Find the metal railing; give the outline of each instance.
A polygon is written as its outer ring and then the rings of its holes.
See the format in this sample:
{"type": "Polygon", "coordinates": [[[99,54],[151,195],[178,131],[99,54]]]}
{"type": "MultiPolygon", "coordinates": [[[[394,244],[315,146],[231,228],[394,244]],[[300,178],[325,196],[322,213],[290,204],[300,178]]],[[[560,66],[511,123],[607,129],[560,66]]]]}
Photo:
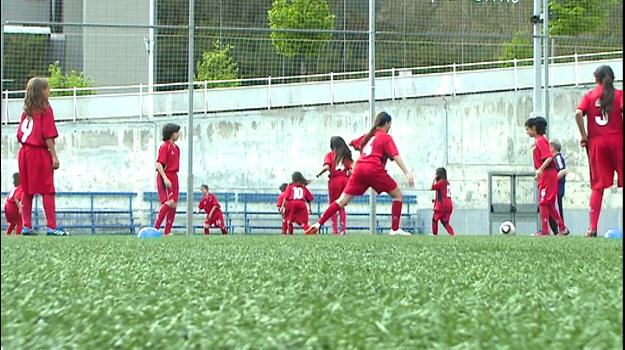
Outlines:
{"type": "MultiPolygon", "coordinates": [[[[366,100],[367,91],[359,92],[362,84],[366,84],[368,71],[305,75],[193,82],[195,87],[194,100],[196,107],[195,112],[205,114],[223,111],[267,109],[308,105],[357,102],[366,100]],[[211,87],[217,84],[236,84],[236,87],[211,87]]],[[[382,100],[493,91],[526,89],[533,87],[531,79],[532,58],[522,59],[404,68],[381,69],[376,71],[377,90],[376,99],[382,100]],[[470,74],[496,72],[499,85],[495,82],[489,86],[487,81],[480,86],[474,86],[475,80],[470,74]]],[[[50,99],[57,120],[72,120],[96,118],[145,117],[186,114],[187,91],[188,83],[180,83],[52,89],[52,92],[71,92],[72,96],[54,97],[50,99]],[[81,95],[82,91],[95,92],[95,95],[81,95]]],[[[564,69],[566,78],[563,82],[555,78],[549,86],[576,85],[593,82],[592,77],[579,72],[590,63],[606,62],[613,65],[618,80],[622,80],[622,61],[623,51],[608,52],[551,57],[550,70],[554,72],[564,69]]],[[[2,92],[2,119],[4,123],[17,122],[21,112],[24,90],[2,92]]]]}

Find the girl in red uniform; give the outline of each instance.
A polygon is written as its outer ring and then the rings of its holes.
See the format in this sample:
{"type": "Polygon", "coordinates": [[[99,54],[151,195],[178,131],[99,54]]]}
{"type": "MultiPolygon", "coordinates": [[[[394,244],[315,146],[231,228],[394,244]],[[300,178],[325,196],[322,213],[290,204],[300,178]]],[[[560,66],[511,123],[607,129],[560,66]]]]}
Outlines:
{"type": "Polygon", "coordinates": [[[534,165],[536,169],[534,178],[538,181],[539,209],[541,220],[541,230],[535,234],[538,236],[549,236],[549,221],[550,217],[554,219],[559,229],[560,235],[568,235],[569,232],[555,206],[557,196],[558,184],[558,179],[549,142],[545,135],[547,124],[546,120],[541,117],[534,117],[526,120],[525,127],[527,135],[536,139],[533,154],[534,165]]]}
{"type": "Polygon", "coordinates": [[[376,117],[373,127],[368,133],[351,142],[351,146],[360,151],[360,156],[343,192],[338,199],[328,207],[317,223],[313,224],[305,233],[314,234],[318,232],[320,227],[340,209],[345,207],[354,197],[364,194],[370,186],[378,193],[387,192],[392,198],[392,225],[390,235],[409,235],[411,234],[400,229],[401,212],[403,200],[402,193],[398,185],[390,176],[385,169],[386,161],[390,159],[396,162],[407,178],[410,187],[414,186],[414,179],[401,158],[392,138],[388,133],[391,127],[391,116],[385,112],[380,112],[376,117]]]}
{"type": "Polygon", "coordinates": [[[292,174],[292,183],[288,185],[285,191],[286,194],[280,211],[283,212],[287,219],[288,231],[291,236],[294,232],[293,223],[295,223],[302,227],[306,231],[309,227],[309,213],[312,212],[310,203],[315,199],[306,186],[310,182],[299,172],[297,171],[292,174]]]}
{"type": "Polygon", "coordinates": [[[14,228],[16,235],[20,235],[22,231],[22,207],[21,203],[22,197],[22,189],[20,185],[19,173],[13,173],[13,183],[15,187],[12,189],[7,197],[4,207],[6,221],[8,225],[6,235],[10,235],[14,228]]]}
{"type": "Polygon", "coordinates": [[[209,236],[209,229],[212,224],[219,227],[223,235],[229,234],[225,225],[222,211],[221,211],[219,202],[214,194],[210,193],[209,189],[207,185],[203,184],[200,189],[202,194],[202,197],[198,206],[198,212],[204,210],[207,215],[204,224],[204,234],[209,236]]]}
{"type": "Polygon", "coordinates": [[[614,73],[610,67],[605,65],[597,68],[594,74],[597,86],[583,97],[576,111],[576,121],[580,134],[580,145],[586,148],[589,160],[591,192],[590,199],[590,226],[587,233],[587,237],[596,237],[604,190],[613,186],[614,182],[614,172],[618,175],[617,187],[623,187],[623,90],[615,89],[613,85],[614,73]],[[584,115],[588,117],[586,131],[583,120],[584,115]]]}
{"type": "Polygon", "coordinates": [[[17,139],[21,145],[18,155],[19,176],[23,192],[22,199],[22,218],[23,224],[22,235],[32,235],[32,202],[35,194],[41,194],[47,223],[47,235],[58,236],[64,236],[69,235],[66,231],[56,225],[54,172],[60,165],[56,151],[54,139],[58,136],[52,109],[49,103],[50,92],[48,82],[45,78],[35,77],[30,79],[27,85],[24,103],[24,111],[17,129],[17,139]]]}
{"type": "Polygon", "coordinates": [[[175,218],[179,192],[178,176],[180,152],[179,148],[175,143],[179,137],[180,125],[169,123],[163,126],[162,135],[163,144],[160,146],[157,160],[155,166],[157,173],[156,180],[158,193],[161,204],[161,206],[153,227],[159,230],[163,220],[165,220],[164,236],[169,236],[175,218]]]}
{"type": "Polygon", "coordinates": [[[286,235],[287,233],[287,221],[283,211],[282,209],[286,193],[285,191],[288,185],[287,183],[282,183],[279,188],[281,193],[278,197],[277,203],[277,207],[281,215],[282,219],[282,235],[286,235]]]}
{"type": "MultiPolygon", "coordinates": [[[[331,151],[325,155],[322,171],[317,176],[317,178],[327,171],[329,171],[329,179],[328,183],[329,197],[329,202],[331,203],[337,200],[345,188],[347,182],[352,170],[353,161],[350,149],[342,137],[338,136],[333,136],[330,143],[331,151]]],[[[341,229],[340,234],[344,236],[346,228],[346,216],[345,209],[341,208],[338,212],[341,223],[341,229]]],[[[333,234],[337,236],[338,232],[337,214],[331,217],[332,222],[333,234]]]]}
{"type": "Polygon", "coordinates": [[[447,177],[446,168],[437,168],[435,177],[431,189],[436,192],[434,203],[434,212],[432,222],[432,231],[434,236],[437,236],[438,232],[438,220],[442,223],[444,228],[445,228],[451,237],[455,236],[454,230],[449,223],[453,208],[453,203],[451,198],[450,187],[447,177]]]}

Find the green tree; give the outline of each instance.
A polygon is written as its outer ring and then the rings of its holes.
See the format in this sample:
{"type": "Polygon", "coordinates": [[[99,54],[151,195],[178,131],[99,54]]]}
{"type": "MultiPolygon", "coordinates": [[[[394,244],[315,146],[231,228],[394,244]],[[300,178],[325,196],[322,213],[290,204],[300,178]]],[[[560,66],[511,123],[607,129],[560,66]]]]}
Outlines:
{"type": "Polygon", "coordinates": [[[532,37],[527,33],[522,31],[518,31],[510,42],[505,44],[503,47],[503,54],[499,56],[499,60],[503,60],[522,59],[529,58],[533,57],[533,48],[532,37]]]}
{"type": "MultiPolygon", "coordinates": [[[[196,79],[200,81],[213,80],[232,80],[240,78],[238,65],[231,55],[230,51],[234,46],[228,45],[221,47],[219,41],[214,41],[212,50],[205,51],[202,56],[202,59],[197,63],[196,70],[197,70],[196,79]]],[[[210,87],[226,87],[239,86],[240,82],[233,82],[215,83],[207,85],[210,87]]]]}
{"type": "MultiPolygon", "coordinates": [[[[59,60],[54,63],[49,65],[48,69],[50,76],[48,79],[49,85],[51,89],[71,88],[75,87],[79,88],[90,87],[94,87],[93,81],[84,75],[84,71],[79,74],[73,69],[69,74],[64,74],[60,66],[59,60]]],[[[73,95],[73,91],[53,91],[51,95],[54,96],[69,96],[73,95]]],[[[95,90],[78,90],[76,95],[91,95],[95,94],[95,90]]]]}
{"type": "MultiPolygon", "coordinates": [[[[330,30],[334,30],[334,16],[330,11],[328,4],[326,0],[274,0],[272,7],[268,12],[268,19],[270,27],[275,30],[286,29],[297,29],[330,30]]],[[[319,55],[323,47],[331,38],[331,33],[323,32],[292,32],[272,31],[271,34],[272,43],[278,54],[288,57],[300,57],[301,74],[306,74],[306,59],[316,57],[319,55]]]]}
{"type": "Polygon", "coordinates": [[[622,0],[549,0],[550,20],[550,35],[559,35],[574,36],[589,33],[594,33],[603,29],[607,24],[606,18],[609,11],[613,9],[613,5],[622,4],[622,0]]]}

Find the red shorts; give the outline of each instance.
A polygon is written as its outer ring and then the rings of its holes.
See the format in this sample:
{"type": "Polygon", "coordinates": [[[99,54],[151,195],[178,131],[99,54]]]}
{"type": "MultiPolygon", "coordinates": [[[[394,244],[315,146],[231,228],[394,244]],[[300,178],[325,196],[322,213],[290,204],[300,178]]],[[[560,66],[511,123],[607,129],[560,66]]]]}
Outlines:
{"type": "Polygon", "coordinates": [[[441,221],[445,223],[448,223],[452,214],[453,209],[449,210],[444,210],[446,211],[440,210],[434,210],[433,219],[433,221],[441,221]]]}
{"type": "Polygon", "coordinates": [[[5,203],[4,209],[5,213],[6,222],[9,224],[16,224],[21,221],[21,215],[19,214],[19,210],[17,206],[13,203],[5,203]]]}
{"type": "Polygon", "coordinates": [[[538,193],[539,205],[542,204],[550,205],[555,203],[557,198],[558,186],[558,182],[557,173],[554,168],[543,172],[539,180],[538,185],[538,193]]]}
{"type": "Polygon", "coordinates": [[[205,225],[209,226],[214,225],[220,227],[224,226],[224,220],[222,211],[220,209],[216,209],[213,213],[212,217],[209,218],[208,213],[205,220],[205,225]]]}
{"type": "Polygon", "coordinates": [[[329,201],[332,202],[336,201],[339,198],[346,186],[349,178],[346,176],[336,176],[330,178],[328,184],[329,196],[329,201]]]}
{"type": "Polygon", "coordinates": [[[178,176],[176,172],[166,172],[165,174],[172,184],[172,188],[167,188],[161,176],[157,172],[157,177],[156,179],[157,183],[157,187],[160,203],[162,204],[169,200],[173,200],[176,204],[178,202],[179,190],[178,176]]]}
{"type": "Polygon", "coordinates": [[[20,182],[23,192],[31,195],[38,194],[54,194],[55,190],[53,177],[54,171],[52,167],[52,158],[47,148],[22,145],[18,153],[18,163],[20,182]]]}
{"type": "Polygon", "coordinates": [[[608,188],[613,186],[614,182],[614,174],[616,171],[618,178],[617,183],[618,187],[623,187],[623,135],[608,135],[606,136],[599,136],[589,139],[588,146],[589,158],[591,177],[591,188],[597,190],[608,188]]]}
{"type": "Polygon", "coordinates": [[[353,174],[351,175],[343,192],[353,196],[358,196],[364,194],[369,187],[373,188],[378,194],[385,192],[389,193],[398,187],[396,182],[392,179],[385,169],[378,166],[372,166],[368,164],[358,164],[355,168],[353,174]]]}
{"type": "Polygon", "coordinates": [[[301,226],[307,225],[309,220],[309,215],[307,206],[305,202],[301,201],[288,201],[286,205],[286,213],[285,217],[286,217],[288,221],[295,223],[301,226]]]}

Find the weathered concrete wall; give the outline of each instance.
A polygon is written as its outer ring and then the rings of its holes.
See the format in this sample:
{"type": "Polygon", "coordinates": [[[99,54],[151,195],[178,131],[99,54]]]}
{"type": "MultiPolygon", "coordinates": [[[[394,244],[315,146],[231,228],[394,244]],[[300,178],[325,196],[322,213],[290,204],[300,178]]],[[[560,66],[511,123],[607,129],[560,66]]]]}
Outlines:
{"type": "MultiPolygon", "coordinates": [[[[419,208],[431,208],[432,193],[427,192],[436,167],[447,166],[457,210],[456,220],[462,220],[484,233],[487,203],[487,173],[491,170],[532,171],[531,147],[534,141],[527,137],[523,126],[532,109],[531,90],[448,97],[379,102],[377,110],[385,110],[393,116],[392,134],[403,157],[416,176],[416,193],[421,197],[419,208]],[[477,211],[475,215],[461,215],[461,210],[477,211]]],[[[238,190],[275,191],[279,183],[287,181],[293,171],[298,170],[312,178],[320,168],[323,156],[328,150],[330,136],[341,135],[348,141],[367,131],[371,124],[366,103],[196,116],[194,131],[194,164],[195,184],[207,183],[216,191],[238,190]]],[[[61,166],[55,176],[58,191],[154,191],[154,174],[153,165],[157,148],[160,143],[160,127],[165,121],[182,124],[181,151],[181,191],[186,189],[187,165],[187,138],[186,119],[159,120],[154,123],[135,121],[60,123],[58,144],[61,166]]],[[[585,211],[589,195],[587,157],[578,144],[578,133],[574,121],[574,109],[586,88],[558,88],[551,92],[550,138],[561,140],[569,171],[564,208],[585,211]]],[[[2,190],[9,189],[11,173],[17,169],[16,158],[18,147],[15,137],[15,125],[2,128],[2,190]]],[[[615,209],[613,218],[622,215],[622,190],[607,190],[604,199],[606,214],[615,209]]],[[[396,165],[389,163],[388,169],[404,189],[406,184],[396,165]]],[[[524,184],[521,194],[531,197],[533,185],[531,181],[524,184]]],[[[319,190],[325,189],[325,180],[317,180],[310,187],[319,190]]],[[[495,197],[503,196],[506,190],[505,185],[499,185],[495,197]]],[[[145,207],[139,198],[136,207],[145,207]]]]}

